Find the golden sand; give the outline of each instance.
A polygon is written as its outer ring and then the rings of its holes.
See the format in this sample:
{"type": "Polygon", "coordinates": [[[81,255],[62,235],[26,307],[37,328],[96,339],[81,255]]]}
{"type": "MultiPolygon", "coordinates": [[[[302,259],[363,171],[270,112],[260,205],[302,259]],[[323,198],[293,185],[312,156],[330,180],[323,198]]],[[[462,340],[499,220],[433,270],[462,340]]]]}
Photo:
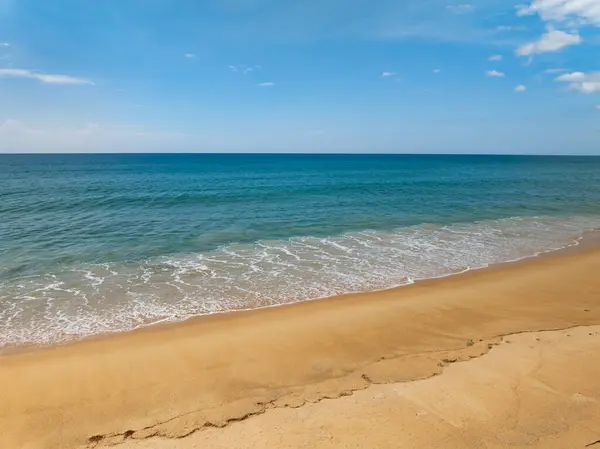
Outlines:
{"type": "Polygon", "coordinates": [[[58,448],[101,447],[117,444],[125,448],[258,447],[274,448],[407,447],[477,448],[482,447],[582,447],[600,439],[600,339],[597,326],[543,334],[536,331],[600,325],[600,250],[590,249],[504,265],[382,292],[344,296],[269,309],[208,317],[50,348],[0,356],[0,448],[58,448]]]}
{"type": "Polygon", "coordinates": [[[551,449],[594,448],[600,438],[600,364],[594,360],[594,354],[600,353],[600,325],[560,331],[520,334],[506,338],[488,354],[464,363],[453,363],[445,368],[443,374],[421,381],[372,385],[347,397],[307,404],[299,408],[278,408],[222,429],[207,429],[180,440],[157,439],[129,440],[120,447],[130,449],[182,449],[201,448],[222,449],[261,448],[284,449],[392,448],[491,449],[520,448],[551,449]]]}

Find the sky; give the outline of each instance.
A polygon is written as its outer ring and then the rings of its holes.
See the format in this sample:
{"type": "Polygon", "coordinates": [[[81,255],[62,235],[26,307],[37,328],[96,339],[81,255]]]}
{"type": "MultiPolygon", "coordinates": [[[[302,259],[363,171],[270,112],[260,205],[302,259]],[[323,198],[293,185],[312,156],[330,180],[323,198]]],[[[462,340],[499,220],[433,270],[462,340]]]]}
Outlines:
{"type": "Polygon", "coordinates": [[[0,153],[33,152],[304,152],[600,154],[600,0],[400,0],[0,0],[0,153]]]}

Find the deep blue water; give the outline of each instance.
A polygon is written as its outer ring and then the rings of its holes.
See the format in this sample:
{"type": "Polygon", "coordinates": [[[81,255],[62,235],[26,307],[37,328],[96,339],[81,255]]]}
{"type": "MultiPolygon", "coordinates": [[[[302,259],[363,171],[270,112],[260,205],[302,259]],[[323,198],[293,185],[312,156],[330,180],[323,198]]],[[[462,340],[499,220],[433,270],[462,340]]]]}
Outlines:
{"type": "Polygon", "coordinates": [[[600,227],[600,157],[345,155],[169,155],[0,155],[0,344],[54,341],[101,332],[127,329],[151,322],[184,318],[197,314],[316,298],[336,293],[382,288],[554,249],[571,243],[589,229],[600,227]]]}

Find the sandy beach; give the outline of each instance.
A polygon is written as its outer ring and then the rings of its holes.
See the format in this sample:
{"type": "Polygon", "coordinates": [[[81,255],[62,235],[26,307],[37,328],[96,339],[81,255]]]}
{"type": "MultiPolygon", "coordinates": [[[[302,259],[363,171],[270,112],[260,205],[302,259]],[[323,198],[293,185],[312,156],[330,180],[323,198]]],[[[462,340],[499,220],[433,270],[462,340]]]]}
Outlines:
{"type": "Polygon", "coordinates": [[[521,447],[546,449],[583,448],[598,445],[600,414],[598,380],[600,365],[589,357],[600,350],[600,326],[587,326],[561,331],[525,333],[507,337],[488,354],[464,363],[450,363],[441,375],[420,381],[371,385],[346,397],[307,404],[299,408],[278,408],[251,419],[229,425],[223,429],[208,429],[180,440],[151,439],[127,442],[123,447],[135,449],[248,448],[431,448],[494,448],[521,447]]]}
{"type": "Polygon", "coordinates": [[[58,347],[31,349],[0,356],[0,448],[69,448],[119,446],[125,448],[299,448],[410,447],[479,448],[521,447],[554,448],[592,447],[600,438],[600,363],[595,355],[600,349],[600,249],[586,248],[527,260],[381,292],[349,295],[262,310],[218,315],[87,340],[58,347]]]}

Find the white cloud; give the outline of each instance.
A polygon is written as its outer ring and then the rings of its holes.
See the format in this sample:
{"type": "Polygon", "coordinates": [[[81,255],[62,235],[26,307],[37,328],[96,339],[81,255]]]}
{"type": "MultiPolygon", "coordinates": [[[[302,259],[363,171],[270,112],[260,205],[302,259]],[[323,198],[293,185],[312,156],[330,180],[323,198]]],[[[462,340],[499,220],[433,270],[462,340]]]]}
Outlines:
{"type": "Polygon", "coordinates": [[[4,68],[0,70],[0,77],[26,78],[31,79],[35,79],[46,84],[79,85],[94,85],[95,83],[86,79],[78,78],[67,75],[55,74],[43,74],[29,70],[21,69],[4,68]]]}
{"type": "Polygon", "coordinates": [[[434,69],[433,72],[435,74],[437,74],[441,72],[441,70],[439,69],[434,69]]]}
{"type": "MultiPolygon", "coordinates": [[[[532,56],[539,53],[555,52],[569,46],[580,44],[583,40],[580,35],[579,29],[588,26],[600,26],[600,0],[529,0],[529,4],[517,5],[517,15],[521,16],[530,15],[537,15],[544,22],[548,23],[546,34],[542,35],[538,41],[527,43],[518,48],[516,52],[518,56],[532,56]],[[554,29],[560,27],[570,29],[569,33],[554,29]]],[[[548,71],[544,73],[559,73],[548,71]]]]}
{"type": "Polygon", "coordinates": [[[502,72],[501,72],[494,70],[488,70],[490,71],[486,71],[486,76],[491,77],[503,77],[506,75],[502,72]]]}
{"type": "Polygon", "coordinates": [[[533,0],[530,4],[518,7],[518,16],[538,14],[542,20],[547,21],[562,22],[574,19],[584,24],[589,24],[600,25],[600,3],[596,0],[533,0]]]}
{"type": "Polygon", "coordinates": [[[595,108],[595,109],[600,110],[600,105],[596,105],[595,108]]]}
{"type": "Polygon", "coordinates": [[[526,86],[521,84],[521,85],[516,86],[514,90],[516,92],[523,92],[527,90],[526,86]]]}
{"type": "Polygon", "coordinates": [[[488,58],[489,61],[501,61],[503,59],[502,55],[493,55],[488,58]]]}
{"type": "Polygon", "coordinates": [[[9,47],[10,45],[10,43],[2,42],[1,44],[0,42],[0,47],[9,47]]]}
{"type": "Polygon", "coordinates": [[[577,34],[569,34],[563,31],[549,29],[547,33],[543,34],[538,41],[527,43],[519,47],[515,53],[519,56],[531,56],[535,54],[549,52],[556,52],[568,46],[581,44],[582,38],[577,34]]]}
{"type": "Polygon", "coordinates": [[[276,84],[273,82],[264,82],[257,84],[257,86],[262,87],[268,87],[273,86],[276,84]]]}
{"type": "Polygon", "coordinates": [[[592,72],[588,73],[580,72],[573,72],[556,77],[555,81],[569,83],[569,88],[588,94],[600,92],[600,72],[592,72]]]}
{"type": "Polygon", "coordinates": [[[195,54],[189,53],[185,53],[183,56],[188,59],[193,59],[197,56],[195,54]]]}
{"type": "Polygon", "coordinates": [[[391,77],[396,75],[396,72],[386,71],[385,71],[381,73],[381,77],[391,77]]]}
{"type": "Polygon", "coordinates": [[[573,72],[568,74],[562,75],[556,78],[556,81],[579,82],[584,80],[586,76],[586,74],[582,72],[573,72]]]}

